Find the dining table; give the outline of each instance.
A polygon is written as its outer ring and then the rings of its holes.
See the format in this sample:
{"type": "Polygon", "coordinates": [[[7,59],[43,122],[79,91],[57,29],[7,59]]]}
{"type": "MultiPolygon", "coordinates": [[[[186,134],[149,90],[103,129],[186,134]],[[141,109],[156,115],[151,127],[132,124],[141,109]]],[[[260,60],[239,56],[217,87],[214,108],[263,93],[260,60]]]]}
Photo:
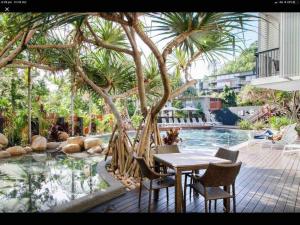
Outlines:
{"type": "MultiPolygon", "coordinates": [[[[175,212],[179,213],[186,211],[186,207],[185,200],[183,202],[182,179],[182,172],[189,171],[195,171],[207,168],[210,163],[231,163],[231,161],[210,155],[206,153],[196,152],[189,152],[185,153],[177,153],[157,154],[153,154],[153,158],[156,165],[163,165],[173,169],[175,172],[175,212]]],[[[226,211],[230,210],[230,202],[225,199],[224,204],[226,211]]],[[[158,200],[159,194],[159,190],[155,190],[154,194],[154,198],[158,200]]],[[[226,189],[227,187],[223,187],[226,189]]]]}

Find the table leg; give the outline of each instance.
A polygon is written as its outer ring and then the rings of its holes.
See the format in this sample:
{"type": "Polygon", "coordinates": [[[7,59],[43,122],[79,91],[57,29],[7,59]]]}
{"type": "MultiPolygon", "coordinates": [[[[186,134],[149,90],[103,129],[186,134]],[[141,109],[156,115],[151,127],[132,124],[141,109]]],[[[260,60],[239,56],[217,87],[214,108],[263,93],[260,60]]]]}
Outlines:
{"type": "MultiPolygon", "coordinates": [[[[226,199],[224,199],[223,202],[224,207],[226,212],[229,213],[230,211],[230,199],[228,198],[226,199]]],[[[224,191],[230,192],[230,186],[224,186],[224,191]]]]}
{"type": "Polygon", "coordinates": [[[175,179],[175,212],[178,213],[182,212],[182,209],[184,208],[185,211],[185,207],[183,207],[183,199],[182,192],[182,183],[181,178],[182,175],[181,170],[176,168],[175,171],[176,172],[175,179]]]}
{"type": "MultiPolygon", "coordinates": [[[[159,167],[160,163],[156,161],[154,161],[155,171],[158,173],[160,173],[160,168],[159,167]]],[[[159,198],[159,189],[154,189],[154,200],[156,200],[156,202],[159,198]]]]}

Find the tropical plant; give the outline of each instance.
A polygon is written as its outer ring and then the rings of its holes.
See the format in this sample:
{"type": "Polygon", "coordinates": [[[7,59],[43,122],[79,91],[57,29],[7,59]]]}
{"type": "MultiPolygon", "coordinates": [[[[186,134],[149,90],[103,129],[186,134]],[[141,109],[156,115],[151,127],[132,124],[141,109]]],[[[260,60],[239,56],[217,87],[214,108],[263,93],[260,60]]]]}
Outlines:
{"type": "Polygon", "coordinates": [[[278,130],[282,127],[286,126],[292,123],[292,120],[289,118],[285,116],[277,117],[279,116],[274,116],[270,117],[268,121],[271,127],[274,129],[278,130]]]}
{"type": "Polygon", "coordinates": [[[131,120],[133,128],[137,129],[140,125],[142,120],[143,120],[143,116],[139,114],[134,114],[131,118],[131,120]]]}
{"type": "Polygon", "coordinates": [[[179,139],[179,128],[171,128],[170,130],[166,132],[166,136],[164,137],[163,138],[164,144],[169,145],[177,144],[180,141],[182,141],[180,137],[179,139]]]}
{"type": "Polygon", "coordinates": [[[256,130],[260,130],[267,126],[264,122],[265,121],[260,120],[258,122],[257,120],[254,124],[253,122],[252,128],[256,130]]]}
{"type": "Polygon", "coordinates": [[[238,105],[236,103],[236,94],[232,88],[229,88],[226,84],[222,93],[221,92],[221,96],[223,103],[223,107],[230,107],[238,105]]]}
{"type": "Polygon", "coordinates": [[[252,129],[252,125],[251,122],[250,122],[247,120],[241,120],[238,124],[239,128],[244,130],[248,130],[252,129]]]}

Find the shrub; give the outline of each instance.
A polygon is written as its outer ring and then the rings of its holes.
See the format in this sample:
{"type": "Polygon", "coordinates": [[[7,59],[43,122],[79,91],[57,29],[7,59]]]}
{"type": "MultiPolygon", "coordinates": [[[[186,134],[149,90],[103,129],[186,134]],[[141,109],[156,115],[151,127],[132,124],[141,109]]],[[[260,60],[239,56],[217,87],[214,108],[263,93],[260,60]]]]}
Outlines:
{"type": "Polygon", "coordinates": [[[249,121],[245,120],[241,120],[238,125],[240,129],[247,130],[248,130],[252,129],[252,125],[249,121]]]}
{"type": "Polygon", "coordinates": [[[256,121],[253,125],[253,129],[258,130],[260,130],[266,126],[264,122],[262,121],[256,121]]]}
{"type": "Polygon", "coordinates": [[[131,118],[132,126],[136,129],[138,128],[143,118],[143,116],[139,114],[134,114],[131,118]]]}
{"type": "Polygon", "coordinates": [[[281,117],[277,116],[274,116],[270,117],[268,121],[270,125],[273,129],[279,130],[280,128],[280,127],[289,125],[289,124],[293,122],[287,117],[283,116],[281,117]]]}

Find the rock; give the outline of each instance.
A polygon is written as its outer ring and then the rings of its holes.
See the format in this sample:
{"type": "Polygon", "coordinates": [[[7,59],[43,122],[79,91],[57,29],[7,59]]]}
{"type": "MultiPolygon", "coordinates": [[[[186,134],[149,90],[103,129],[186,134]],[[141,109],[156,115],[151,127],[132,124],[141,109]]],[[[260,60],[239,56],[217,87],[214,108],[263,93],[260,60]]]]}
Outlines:
{"type": "Polygon", "coordinates": [[[23,149],[27,152],[25,153],[29,153],[33,151],[31,147],[27,146],[23,149]]]}
{"type": "Polygon", "coordinates": [[[0,135],[0,146],[1,144],[0,149],[5,148],[8,144],[8,140],[5,135],[4,136],[1,132],[0,135]]]}
{"type": "Polygon", "coordinates": [[[38,137],[40,137],[40,135],[34,135],[33,137],[32,135],[31,142],[32,142],[38,137]]]}
{"type": "Polygon", "coordinates": [[[33,151],[45,151],[47,147],[47,140],[46,138],[42,136],[39,136],[35,138],[34,139],[32,142],[32,143],[31,147],[33,151]]]}
{"type": "Polygon", "coordinates": [[[62,148],[62,151],[65,153],[73,153],[80,152],[81,148],[80,145],[76,144],[68,144],[62,148]]]}
{"type": "Polygon", "coordinates": [[[87,150],[95,146],[100,146],[102,142],[99,138],[86,138],[84,141],[84,146],[85,150],[87,150]]]}
{"type": "Polygon", "coordinates": [[[68,133],[61,131],[59,131],[58,136],[59,141],[66,141],[69,137],[68,133]]]}
{"type": "Polygon", "coordinates": [[[46,146],[47,149],[55,149],[61,145],[61,143],[59,142],[48,142],[46,146]]]}
{"type": "Polygon", "coordinates": [[[6,148],[6,152],[10,153],[11,156],[17,156],[22,155],[27,153],[24,149],[23,147],[19,146],[14,146],[12,147],[11,147],[7,149],[6,148]]]}
{"type": "Polygon", "coordinates": [[[63,141],[65,142],[60,142],[60,146],[59,144],[58,149],[62,149],[63,147],[67,145],[67,141],[63,141]]]}
{"type": "Polygon", "coordinates": [[[75,137],[70,137],[67,139],[67,143],[70,144],[77,144],[81,146],[82,148],[84,145],[84,141],[82,136],[77,136],[75,137]]]}
{"type": "Polygon", "coordinates": [[[102,146],[95,146],[86,151],[90,154],[100,153],[104,150],[100,147],[102,146]]]}
{"type": "Polygon", "coordinates": [[[0,159],[7,158],[11,156],[11,154],[9,152],[5,151],[0,151],[0,159]]]}
{"type": "Polygon", "coordinates": [[[4,149],[4,147],[1,143],[0,146],[0,150],[4,149]]]}
{"type": "Polygon", "coordinates": [[[137,187],[133,184],[129,186],[129,189],[132,190],[136,188],[137,187]]]}

